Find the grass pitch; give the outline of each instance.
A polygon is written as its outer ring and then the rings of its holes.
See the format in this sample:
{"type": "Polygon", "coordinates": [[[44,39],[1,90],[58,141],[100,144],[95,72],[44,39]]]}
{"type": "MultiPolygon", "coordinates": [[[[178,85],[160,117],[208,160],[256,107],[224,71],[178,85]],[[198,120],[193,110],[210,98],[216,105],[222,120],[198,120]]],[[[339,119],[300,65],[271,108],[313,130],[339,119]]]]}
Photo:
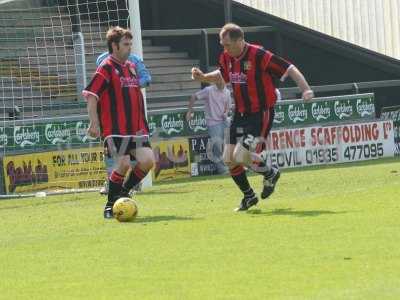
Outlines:
{"type": "MultiPolygon", "coordinates": [[[[0,201],[0,299],[69,299],[73,298],[94,299],[400,299],[400,160],[391,159],[385,161],[289,171],[284,171],[274,194],[269,201],[260,201],[259,205],[246,213],[233,213],[241,195],[229,177],[212,177],[158,185],[136,197],[139,204],[139,216],[134,223],[119,223],[114,220],[103,220],[102,211],[105,198],[93,193],[41,198],[0,201]]],[[[259,191],[261,187],[261,176],[250,176],[250,182],[259,191]]]]}

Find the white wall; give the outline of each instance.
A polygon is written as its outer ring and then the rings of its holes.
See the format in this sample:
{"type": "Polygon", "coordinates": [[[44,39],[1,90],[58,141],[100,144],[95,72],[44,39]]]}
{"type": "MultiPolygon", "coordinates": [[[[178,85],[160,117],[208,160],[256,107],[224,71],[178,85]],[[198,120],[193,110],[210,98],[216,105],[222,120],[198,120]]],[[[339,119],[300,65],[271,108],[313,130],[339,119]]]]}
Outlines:
{"type": "Polygon", "coordinates": [[[277,16],[304,26],[330,35],[386,55],[396,58],[400,60],[400,0],[235,0],[235,1],[261,10],[273,15],[277,16]]]}

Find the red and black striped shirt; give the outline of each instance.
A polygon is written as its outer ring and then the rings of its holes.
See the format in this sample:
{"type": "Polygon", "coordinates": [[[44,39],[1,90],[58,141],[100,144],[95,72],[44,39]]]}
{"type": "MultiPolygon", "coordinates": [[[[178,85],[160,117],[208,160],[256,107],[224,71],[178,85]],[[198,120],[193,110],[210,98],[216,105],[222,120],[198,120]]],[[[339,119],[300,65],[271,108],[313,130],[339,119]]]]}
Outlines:
{"type": "Polygon", "coordinates": [[[147,135],[149,131],[145,115],[143,96],[140,89],[135,66],[132,62],[128,61],[122,64],[110,55],[98,68],[92,80],[88,86],[83,92],[84,97],[90,94],[95,96],[98,100],[97,105],[97,109],[99,117],[102,137],[106,137],[110,135],[121,135],[125,136],[132,135],[147,135]]]}
{"type": "Polygon", "coordinates": [[[263,47],[246,43],[243,53],[238,57],[232,57],[225,51],[220,55],[219,62],[219,68],[226,83],[230,82],[232,85],[236,109],[239,113],[252,113],[261,111],[274,106],[277,98],[275,90],[276,88],[274,81],[278,78],[283,81],[291,64],[282,58],[264,49],[263,47]]]}

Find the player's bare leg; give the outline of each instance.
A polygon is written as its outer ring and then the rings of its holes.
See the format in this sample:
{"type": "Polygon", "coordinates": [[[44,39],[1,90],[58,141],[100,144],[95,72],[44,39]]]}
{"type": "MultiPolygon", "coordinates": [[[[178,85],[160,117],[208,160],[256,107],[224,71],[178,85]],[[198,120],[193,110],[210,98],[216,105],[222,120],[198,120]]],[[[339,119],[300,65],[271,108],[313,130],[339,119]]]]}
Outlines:
{"type": "Polygon", "coordinates": [[[122,195],[123,196],[129,197],[129,191],[140,183],[142,179],[146,176],[153,166],[155,161],[154,154],[151,148],[147,147],[141,147],[134,150],[134,155],[136,158],[137,164],[133,168],[123,184],[122,195]]]}
{"type": "Polygon", "coordinates": [[[255,155],[257,156],[257,147],[261,145],[259,140],[252,145],[251,144],[244,146],[240,143],[237,144],[234,151],[234,158],[237,160],[241,159],[246,166],[250,167],[254,171],[262,175],[263,175],[263,189],[261,193],[261,198],[265,199],[271,195],[274,191],[276,184],[280,177],[280,173],[278,167],[268,166],[266,158],[260,158],[257,163],[254,159],[255,155]],[[246,148],[247,146],[251,149],[253,146],[254,150],[253,154],[246,148]]]}

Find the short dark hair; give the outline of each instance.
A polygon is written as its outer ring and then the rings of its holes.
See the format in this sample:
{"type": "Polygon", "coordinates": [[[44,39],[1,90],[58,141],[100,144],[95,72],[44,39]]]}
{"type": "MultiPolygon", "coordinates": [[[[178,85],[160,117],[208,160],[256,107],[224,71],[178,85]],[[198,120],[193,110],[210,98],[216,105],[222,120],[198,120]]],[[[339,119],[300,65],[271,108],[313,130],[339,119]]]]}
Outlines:
{"type": "Polygon", "coordinates": [[[112,45],[113,42],[117,44],[118,44],[123,37],[130,39],[134,38],[130,30],[117,26],[114,27],[112,27],[107,31],[106,36],[107,43],[109,52],[110,54],[113,52],[112,45]]]}
{"type": "Polygon", "coordinates": [[[220,37],[222,38],[228,35],[231,40],[245,39],[244,38],[244,33],[241,27],[233,23],[226,23],[222,28],[220,32],[220,37]]]}

